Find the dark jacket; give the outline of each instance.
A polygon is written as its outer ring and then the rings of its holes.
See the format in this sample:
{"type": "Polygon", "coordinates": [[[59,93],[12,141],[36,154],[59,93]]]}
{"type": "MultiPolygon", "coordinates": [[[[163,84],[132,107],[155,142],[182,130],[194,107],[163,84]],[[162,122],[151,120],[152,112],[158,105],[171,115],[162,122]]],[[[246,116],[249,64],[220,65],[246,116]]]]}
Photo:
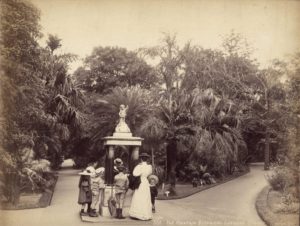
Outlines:
{"type": "Polygon", "coordinates": [[[92,201],[92,193],[90,183],[90,178],[85,176],[81,176],[79,182],[79,189],[78,204],[82,204],[91,203],[92,201]]]}

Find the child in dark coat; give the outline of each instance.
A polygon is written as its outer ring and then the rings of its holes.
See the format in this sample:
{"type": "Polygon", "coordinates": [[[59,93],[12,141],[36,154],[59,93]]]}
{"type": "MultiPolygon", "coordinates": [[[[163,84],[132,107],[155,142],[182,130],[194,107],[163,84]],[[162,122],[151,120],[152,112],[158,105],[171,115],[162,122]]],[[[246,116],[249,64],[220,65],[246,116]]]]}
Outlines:
{"type": "Polygon", "coordinates": [[[84,215],[88,215],[84,212],[86,204],[87,206],[87,213],[89,213],[91,209],[92,195],[90,183],[90,178],[91,172],[90,172],[86,170],[78,174],[82,176],[80,176],[79,185],[79,191],[78,204],[82,205],[80,214],[84,215]]]}
{"type": "Polygon", "coordinates": [[[152,205],[152,211],[154,214],[155,210],[155,198],[157,197],[158,193],[157,187],[156,186],[158,182],[158,177],[155,175],[150,175],[148,178],[148,179],[150,186],[151,201],[152,205]]]}

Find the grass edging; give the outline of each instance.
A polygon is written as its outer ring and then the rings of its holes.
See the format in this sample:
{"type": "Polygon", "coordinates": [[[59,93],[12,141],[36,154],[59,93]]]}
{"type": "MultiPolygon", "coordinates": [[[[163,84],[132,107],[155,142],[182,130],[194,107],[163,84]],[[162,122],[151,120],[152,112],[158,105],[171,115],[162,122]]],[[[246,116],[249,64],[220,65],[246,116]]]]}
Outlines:
{"type": "Polygon", "coordinates": [[[54,180],[55,180],[51,187],[42,193],[41,197],[40,197],[38,202],[33,204],[29,204],[24,206],[16,206],[9,204],[0,205],[1,208],[0,209],[3,210],[22,210],[29,209],[44,208],[48,206],[50,206],[54,192],[58,178],[58,175],[55,173],[53,176],[54,180]]]}
{"type": "Polygon", "coordinates": [[[295,226],[299,224],[299,219],[298,214],[286,214],[274,213],[270,208],[268,204],[268,200],[270,191],[271,191],[271,188],[268,184],[267,186],[263,188],[261,192],[258,194],[255,205],[257,213],[267,226],[283,226],[281,225],[288,226],[295,226]]]}
{"type": "Polygon", "coordinates": [[[50,206],[53,196],[57,181],[58,181],[58,175],[56,175],[58,174],[54,175],[55,181],[51,187],[51,189],[47,190],[44,192],[43,192],[42,196],[39,201],[39,207],[37,208],[44,208],[48,206],[50,206]]]}
{"type": "Polygon", "coordinates": [[[168,196],[170,197],[165,196],[161,196],[157,197],[157,200],[167,200],[182,199],[190,196],[203,191],[211,188],[225,183],[235,179],[239,177],[243,176],[251,171],[249,169],[245,171],[240,173],[237,175],[232,176],[225,179],[215,184],[207,185],[202,186],[198,189],[190,193],[182,195],[174,196],[168,196]]]}
{"type": "Polygon", "coordinates": [[[265,222],[267,226],[271,226],[272,224],[272,218],[274,218],[274,213],[270,210],[268,206],[267,201],[268,194],[270,190],[270,186],[267,186],[262,189],[262,190],[258,195],[255,204],[256,210],[261,219],[265,222]]]}

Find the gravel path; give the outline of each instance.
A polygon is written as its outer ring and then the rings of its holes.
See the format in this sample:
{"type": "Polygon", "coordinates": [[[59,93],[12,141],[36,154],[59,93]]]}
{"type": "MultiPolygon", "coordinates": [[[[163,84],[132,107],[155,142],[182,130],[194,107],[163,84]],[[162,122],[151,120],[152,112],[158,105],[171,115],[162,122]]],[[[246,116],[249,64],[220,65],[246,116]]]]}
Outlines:
{"type": "MultiPolygon", "coordinates": [[[[124,220],[115,220],[98,223],[93,223],[96,225],[147,225],[151,224],[156,225],[182,225],[217,226],[221,225],[250,226],[263,226],[265,225],[256,213],[255,206],[255,200],[257,195],[266,184],[264,177],[263,165],[259,164],[257,165],[252,165],[250,173],[231,181],[180,200],[157,201],[157,212],[154,216],[153,221],[147,222],[136,221],[128,219],[124,220]]],[[[0,211],[1,226],[61,226],[76,226],[90,224],[92,223],[82,222],[78,214],[80,207],[77,203],[78,191],[78,170],[66,169],[60,171],[58,180],[52,201],[51,206],[41,209],[10,211],[0,211]]]]}

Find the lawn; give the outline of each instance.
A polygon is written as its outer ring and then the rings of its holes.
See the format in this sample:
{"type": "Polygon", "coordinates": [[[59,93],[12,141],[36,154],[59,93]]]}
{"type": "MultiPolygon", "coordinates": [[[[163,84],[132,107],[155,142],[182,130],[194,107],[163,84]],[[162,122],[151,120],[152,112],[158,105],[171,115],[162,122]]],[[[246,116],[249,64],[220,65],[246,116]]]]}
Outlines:
{"type": "Polygon", "coordinates": [[[233,174],[226,177],[222,179],[216,179],[216,182],[218,183],[208,185],[204,185],[195,187],[193,187],[191,183],[187,183],[179,182],[176,184],[176,189],[177,195],[173,196],[165,196],[167,195],[163,192],[167,190],[166,189],[162,190],[161,185],[158,190],[158,195],[157,199],[160,200],[178,199],[187,197],[194,194],[210,188],[224,183],[234,179],[240,176],[244,175],[250,171],[248,170],[245,171],[241,172],[234,172],[233,174]]]}
{"type": "Polygon", "coordinates": [[[260,216],[268,226],[299,226],[299,203],[292,203],[288,206],[282,203],[282,197],[280,193],[273,190],[267,185],[261,192],[258,196],[256,203],[256,207],[257,211],[260,216]]]}

